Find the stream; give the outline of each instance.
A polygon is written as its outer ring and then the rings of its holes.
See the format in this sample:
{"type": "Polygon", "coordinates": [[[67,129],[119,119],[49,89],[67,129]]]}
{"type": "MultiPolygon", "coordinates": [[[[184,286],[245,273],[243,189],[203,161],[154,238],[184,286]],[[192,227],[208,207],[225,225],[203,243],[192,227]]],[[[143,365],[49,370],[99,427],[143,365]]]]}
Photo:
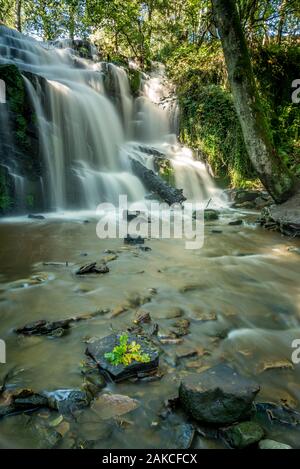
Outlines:
{"type": "MultiPolygon", "coordinates": [[[[281,404],[285,403],[300,411],[300,366],[276,368],[278,362],[291,362],[291,342],[300,336],[299,253],[287,249],[300,246],[299,241],[290,240],[255,227],[255,215],[243,214],[244,225],[239,227],[227,225],[236,215],[225,209],[219,221],[206,223],[204,248],[196,251],[185,250],[183,240],[150,240],[145,242],[153,251],[142,252],[135,247],[124,246],[122,240],[101,240],[96,237],[96,220],[90,217],[90,223],[84,223],[87,214],[65,214],[65,219],[58,218],[30,221],[20,218],[2,222],[0,226],[1,252],[1,317],[0,336],[7,343],[7,364],[0,367],[2,377],[11,369],[18,370],[13,383],[39,391],[81,387],[80,363],[84,360],[87,339],[95,336],[101,338],[114,331],[124,330],[131,325],[137,310],[147,311],[159,326],[159,337],[165,337],[175,320],[187,318],[190,322],[189,334],[178,344],[163,345],[163,355],[160,362],[161,380],[152,382],[109,384],[106,390],[138,399],[140,407],[125,416],[123,421],[117,425],[114,419],[105,419],[90,409],[84,411],[79,422],[71,421],[71,429],[61,444],[63,448],[75,435],[83,441],[93,441],[93,447],[106,448],[162,448],[171,447],[170,436],[171,423],[160,420],[158,416],[166,399],[176,395],[180,379],[191,371],[198,371],[226,360],[244,374],[254,377],[262,385],[257,400],[281,404]],[[17,336],[12,330],[29,322],[45,318],[51,321],[98,310],[111,310],[93,319],[76,323],[65,337],[55,339],[33,336],[29,337],[17,336]],[[80,265],[105,258],[107,249],[115,252],[117,258],[108,262],[110,271],[107,275],[79,278],[74,273],[80,265]],[[130,308],[114,318],[112,312],[133,296],[149,297],[149,291],[153,292],[143,306],[130,308]],[[29,279],[37,275],[41,281],[32,286],[29,279]],[[275,363],[274,369],[263,369],[267,362],[275,363]],[[183,358],[195,350],[199,354],[192,358],[183,358]],[[217,227],[223,233],[211,233],[217,227]],[[49,262],[69,264],[44,265],[49,262]]],[[[36,427],[38,421],[46,418],[42,411],[29,416],[25,414],[2,419],[0,423],[0,447],[44,447],[47,443],[36,427]]],[[[271,425],[270,434],[274,439],[299,446],[299,431],[271,425]]],[[[202,448],[223,447],[222,442],[214,439],[197,437],[195,445],[202,448]]],[[[178,424],[187,417],[177,415],[178,424]]]]}

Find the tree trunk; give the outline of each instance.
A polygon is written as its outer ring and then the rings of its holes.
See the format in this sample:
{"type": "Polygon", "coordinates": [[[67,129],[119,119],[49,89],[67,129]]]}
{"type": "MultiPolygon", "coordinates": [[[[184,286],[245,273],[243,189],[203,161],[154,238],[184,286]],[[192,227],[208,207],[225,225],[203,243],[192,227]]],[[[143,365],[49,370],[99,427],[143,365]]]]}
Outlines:
{"type": "Polygon", "coordinates": [[[15,25],[17,30],[21,33],[22,31],[21,16],[22,0],[16,0],[15,9],[16,21],[15,19],[16,23],[15,25]]]}
{"type": "Polygon", "coordinates": [[[294,192],[295,188],[295,181],[285,165],[278,155],[275,149],[271,132],[259,98],[249,54],[245,38],[238,15],[234,0],[212,0],[216,20],[221,40],[236,109],[242,130],[246,148],[253,165],[261,181],[277,203],[285,202],[294,192]]]}

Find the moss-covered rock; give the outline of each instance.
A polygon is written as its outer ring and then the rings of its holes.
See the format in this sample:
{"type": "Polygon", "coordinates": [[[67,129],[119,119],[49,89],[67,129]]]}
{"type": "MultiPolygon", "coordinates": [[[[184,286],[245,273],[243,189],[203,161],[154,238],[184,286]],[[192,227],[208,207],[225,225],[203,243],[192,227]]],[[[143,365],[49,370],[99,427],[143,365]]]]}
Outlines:
{"type": "MultiPolygon", "coordinates": [[[[1,120],[0,133],[0,145],[1,161],[2,165],[0,169],[0,213],[8,213],[13,211],[40,208],[40,177],[42,174],[42,161],[39,153],[38,134],[36,124],[36,117],[26,89],[25,83],[21,73],[15,65],[11,64],[0,64],[0,79],[5,82],[6,92],[6,104],[1,104],[0,113],[1,120]],[[15,183],[18,177],[24,178],[27,182],[26,186],[22,195],[23,200],[18,200],[17,187],[15,183]]],[[[34,80],[32,74],[23,72],[30,80],[34,80]]]]}

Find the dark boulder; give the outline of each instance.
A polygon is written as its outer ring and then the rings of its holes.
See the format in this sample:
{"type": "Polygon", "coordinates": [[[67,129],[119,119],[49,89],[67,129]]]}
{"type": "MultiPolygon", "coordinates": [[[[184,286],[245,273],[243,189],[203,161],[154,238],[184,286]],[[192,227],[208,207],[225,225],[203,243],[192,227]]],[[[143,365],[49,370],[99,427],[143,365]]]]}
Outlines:
{"type": "Polygon", "coordinates": [[[133,361],[130,365],[125,366],[121,364],[116,366],[111,364],[105,357],[106,353],[112,352],[115,346],[119,345],[119,339],[120,335],[116,334],[112,334],[96,341],[88,345],[86,353],[93,358],[98,365],[101,372],[108,376],[116,382],[133,377],[137,377],[142,373],[148,373],[158,368],[159,360],[159,355],[158,351],[148,339],[144,337],[131,334],[128,334],[128,340],[130,343],[134,341],[141,346],[142,352],[149,355],[150,361],[146,363],[133,361]]]}
{"type": "Polygon", "coordinates": [[[102,264],[99,266],[98,267],[96,262],[92,262],[94,263],[87,264],[81,267],[76,271],[76,275],[83,275],[96,273],[97,274],[104,274],[109,272],[109,268],[106,264],[102,264]]]}
{"type": "Polygon", "coordinates": [[[78,410],[80,410],[86,407],[90,404],[90,399],[85,391],[78,389],[62,389],[48,392],[44,392],[44,394],[47,398],[49,407],[60,412],[62,415],[71,414],[78,410]]]}
{"type": "Polygon", "coordinates": [[[247,418],[252,408],[253,401],[260,388],[255,382],[238,374],[235,370],[225,364],[220,364],[201,373],[188,375],[181,383],[179,390],[179,397],[183,408],[197,420],[203,422],[220,425],[233,423],[247,418]]]}
{"type": "Polygon", "coordinates": [[[124,244],[131,245],[139,245],[144,244],[144,238],[141,238],[143,237],[137,235],[133,235],[127,234],[127,235],[124,239],[124,244]]]}

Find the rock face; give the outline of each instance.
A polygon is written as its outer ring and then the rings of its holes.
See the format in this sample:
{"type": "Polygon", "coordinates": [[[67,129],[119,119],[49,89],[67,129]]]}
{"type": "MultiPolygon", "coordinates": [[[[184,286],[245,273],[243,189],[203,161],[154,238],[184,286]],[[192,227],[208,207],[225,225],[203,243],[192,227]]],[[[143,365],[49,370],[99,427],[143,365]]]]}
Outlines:
{"type": "Polygon", "coordinates": [[[139,374],[144,374],[156,369],[159,363],[159,354],[157,349],[144,337],[128,334],[128,340],[131,344],[132,340],[141,345],[141,350],[150,356],[150,361],[146,363],[133,361],[130,365],[125,366],[121,364],[116,366],[111,364],[105,357],[104,355],[112,351],[115,346],[119,345],[119,335],[115,334],[111,335],[90,344],[89,345],[85,353],[93,358],[98,365],[103,374],[108,374],[110,378],[117,382],[126,379],[139,376],[139,374]]]}
{"type": "Polygon", "coordinates": [[[264,209],[262,213],[260,221],[262,225],[266,228],[273,230],[277,230],[287,236],[300,237],[300,189],[298,192],[286,202],[280,205],[272,205],[264,209]]]}
{"type": "MultiPolygon", "coordinates": [[[[0,64],[0,79],[4,81],[6,85],[6,94],[7,104],[1,104],[0,117],[0,152],[1,156],[0,175],[0,214],[34,209],[38,210],[42,210],[41,201],[42,201],[41,192],[40,177],[43,172],[43,165],[39,153],[38,133],[33,110],[32,105],[28,96],[22,74],[32,82],[34,86],[38,83],[42,88],[43,82],[43,77],[35,76],[28,72],[20,72],[16,66],[12,64],[0,64]],[[27,181],[26,194],[23,194],[23,200],[19,200],[19,195],[14,175],[25,177],[27,181]]],[[[0,25],[0,36],[3,30],[0,25]]]]}
{"type": "Polygon", "coordinates": [[[252,403],[260,388],[256,383],[240,375],[233,369],[225,364],[220,364],[199,374],[194,374],[190,375],[182,381],[179,390],[179,399],[184,409],[194,418],[199,421],[214,424],[230,424],[246,418],[249,414],[252,408],[252,403]]]}
{"type": "Polygon", "coordinates": [[[252,421],[247,422],[243,422],[233,426],[229,428],[224,431],[225,438],[227,439],[231,446],[235,448],[242,449],[247,447],[260,441],[264,437],[264,432],[262,428],[256,423],[252,421]]]}

